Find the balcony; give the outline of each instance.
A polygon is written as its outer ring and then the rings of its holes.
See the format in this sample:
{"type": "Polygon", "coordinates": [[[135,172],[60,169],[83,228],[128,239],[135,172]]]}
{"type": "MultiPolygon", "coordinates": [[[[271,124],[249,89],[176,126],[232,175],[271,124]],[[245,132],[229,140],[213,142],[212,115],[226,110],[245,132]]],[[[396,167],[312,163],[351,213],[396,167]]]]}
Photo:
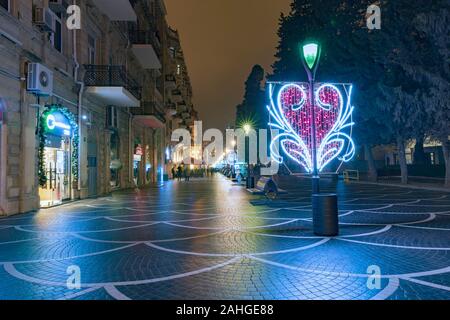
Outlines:
{"type": "Polygon", "coordinates": [[[161,69],[162,65],[160,60],[161,54],[161,47],[160,42],[157,35],[155,31],[149,30],[130,30],[129,35],[130,42],[132,43],[132,50],[134,54],[145,69],[161,69]]]}
{"type": "Polygon", "coordinates": [[[120,107],[140,107],[141,92],[141,88],[135,80],[131,78],[123,66],[97,65],[84,65],[86,71],[84,79],[86,87],[86,92],[99,100],[105,104],[120,107]]]}
{"type": "Polygon", "coordinates": [[[182,96],[182,92],[178,89],[174,89],[176,90],[172,90],[172,100],[177,103],[178,103],[183,101],[182,96]]]}
{"type": "Polygon", "coordinates": [[[150,128],[164,128],[166,122],[165,115],[164,111],[160,108],[155,103],[150,101],[145,101],[147,102],[142,102],[142,108],[133,110],[134,117],[133,118],[135,122],[145,127],[150,128]]]}
{"type": "Polygon", "coordinates": [[[177,114],[177,105],[174,103],[168,103],[167,105],[167,109],[170,115],[173,116],[177,114]]]}
{"type": "Polygon", "coordinates": [[[191,118],[191,117],[190,113],[186,111],[187,112],[182,112],[181,115],[184,120],[187,120],[191,118]]]}
{"type": "Polygon", "coordinates": [[[177,112],[180,113],[187,112],[187,108],[188,109],[186,104],[183,100],[183,102],[180,102],[177,106],[177,112]]]}
{"type": "Polygon", "coordinates": [[[132,5],[129,0],[113,0],[115,1],[107,0],[93,0],[94,5],[108,17],[112,21],[132,21],[137,22],[137,16],[132,5]]]}
{"type": "Polygon", "coordinates": [[[167,89],[176,89],[176,79],[174,75],[170,74],[165,76],[165,84],[167,89]]]}

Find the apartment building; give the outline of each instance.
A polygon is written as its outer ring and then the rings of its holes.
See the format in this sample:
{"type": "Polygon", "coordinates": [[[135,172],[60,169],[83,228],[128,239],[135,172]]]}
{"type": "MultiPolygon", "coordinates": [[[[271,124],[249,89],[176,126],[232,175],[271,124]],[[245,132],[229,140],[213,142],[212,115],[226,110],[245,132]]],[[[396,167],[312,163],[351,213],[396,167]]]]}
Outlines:
{"type": "MultiPolygon", "coordinates": [[[[189,130],[193,138],[194,132],[194,122],[199,120],[198,113],[195,109],[193,102],[193,91],[183,51],[179,34],[177,31],[169,27],[167,35],[169,51],[167,66],[168,73],[166,76],[166,92],[168,99],[168,105],[172,118],[168,126],[168,136],[175,130],[181,128],[189,130]]],[[[183,150],[179,149],[180,145],[172,144],[170,150],[174,164],[180,164],[183,160],[183,150]]]]}
{"type": "Polygon", "coordinates": [[[162,0],[0,0],[0,144],[0,215],[9,215],[59,205],[65,201],[105,195],[115,190],[145,186],[164,179],[168,158],[166,154],[170,144],[167,134],[173,115],[171,101],[166,88],[171,79],[169,42],[168,38],[169,28],[165,19],[167,12],[162,0]],[[71,16],[66,9],[73,3],[80,7],[81,29],[68,29],[67,21],[71,16]]]}

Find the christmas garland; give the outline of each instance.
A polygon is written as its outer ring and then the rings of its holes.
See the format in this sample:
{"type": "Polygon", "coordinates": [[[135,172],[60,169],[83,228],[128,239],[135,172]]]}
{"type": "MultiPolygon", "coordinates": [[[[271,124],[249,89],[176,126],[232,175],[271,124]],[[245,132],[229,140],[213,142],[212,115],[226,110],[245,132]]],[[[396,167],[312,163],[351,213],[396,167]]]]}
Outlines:
{"type": "Polygon", "coordinates": [[[45,155],[46,133],[46,119],[47,115],[53,112],[58,111],[62,113],[69,121],[70,125],[72,129],[72,147],[71,164],[73,180],[74,183],[78,183],[79,176],[78,173],[79,164],[78,159],[79,145],[79,141],[78,124],[75,115],[71,112],[65,107],[58,105],[50,105],[52,106],[47,106],[41,117],[40,116],[38,133],[39,143],[38,160],[39,166],[38,171],[39,181],[39,185],[44,188],[47,184],[47,178],[45,166],[45,155]]]}

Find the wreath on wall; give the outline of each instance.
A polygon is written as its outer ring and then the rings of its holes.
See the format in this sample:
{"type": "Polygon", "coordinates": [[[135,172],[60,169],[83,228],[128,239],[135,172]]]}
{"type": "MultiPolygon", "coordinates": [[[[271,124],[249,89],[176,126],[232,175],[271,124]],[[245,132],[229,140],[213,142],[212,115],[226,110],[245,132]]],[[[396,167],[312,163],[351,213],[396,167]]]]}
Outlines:
{"type": "Polygon", "coordinates": [[[45,187],[48,181],[46,173],[45,164],[45,155],[46,133],[46,119],[47,115],[53,112],[58,111],[62,113],[68,120],[72,129],[72,144],[71,165],[73,180],[74,184],[78,183],[79,175],[78,170],[79,166],[78,159],[79,145],[79,141],[78,124],[75,115],[66,108],[60,105],[52,105],[50,106],[46,106],[46,109],[41,116],[39,122],[39,128],[38,132],[39,144],[38,158],[39,168],[38,167],[39,184],[41,187],[45,187]]]}

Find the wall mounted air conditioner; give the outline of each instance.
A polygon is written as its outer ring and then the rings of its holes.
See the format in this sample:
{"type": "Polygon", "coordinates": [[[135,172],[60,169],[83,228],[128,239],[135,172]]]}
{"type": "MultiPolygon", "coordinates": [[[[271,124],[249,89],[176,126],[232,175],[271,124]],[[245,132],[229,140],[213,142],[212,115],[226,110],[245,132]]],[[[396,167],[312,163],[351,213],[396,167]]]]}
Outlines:
{"type": "Polygon", "coordinates": [[[33,23],[39,27],[42,31],[49,32],[54,32],[53,28],[54,24],[54,15],[50,9],[48,8],[39,7],[35,7],[34,12],[33,19],[33,23]]]}
{"type": "Polygon", "coordinates": [[[37,63],[30,63],[28,66],[27,89],[30,92],[32,92],[38,95],[48,96],[53,93],[53,72],[49,69],[41,64],[37,63]]]}

